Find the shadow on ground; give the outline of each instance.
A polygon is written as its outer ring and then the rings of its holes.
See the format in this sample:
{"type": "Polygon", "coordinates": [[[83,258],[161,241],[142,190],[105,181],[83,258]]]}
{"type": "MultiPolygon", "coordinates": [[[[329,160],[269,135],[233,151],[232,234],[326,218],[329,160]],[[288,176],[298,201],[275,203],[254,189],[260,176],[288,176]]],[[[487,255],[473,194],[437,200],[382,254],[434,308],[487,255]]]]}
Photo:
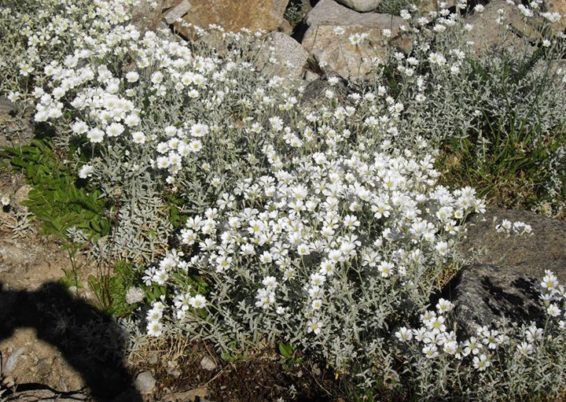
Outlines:
{"type": "MultiPolygon", "coordinates": [[[[108,401],[141,402],[142,398],[136,390],[133,378],[123,363],[126,343],[126,338],[124,333],[109,316],[84,301],[72,296],[62,284],[50,282],[45,284],[36,291],[7,291],[0,282],[0,341],[7,339],[19,328],[34,328],[38,339],[48,343],[59,350],[69,365],[79,373],[87,386],[94,401],[108,401]]],[[[17,393],[26,390],[47,388],[37,384],[19,384],[2,395],[5,397],[11,395],[17,397],[17,393]]],[[[72,393],[60,392],[60,396],[67,397],[72,393]]]]}

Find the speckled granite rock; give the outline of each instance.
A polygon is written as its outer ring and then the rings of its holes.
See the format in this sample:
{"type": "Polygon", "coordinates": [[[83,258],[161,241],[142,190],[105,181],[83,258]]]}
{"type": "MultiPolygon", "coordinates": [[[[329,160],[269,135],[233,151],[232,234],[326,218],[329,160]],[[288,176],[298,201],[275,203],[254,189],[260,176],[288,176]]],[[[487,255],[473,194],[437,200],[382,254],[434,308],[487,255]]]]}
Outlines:
{"type": "Polygon", "coordinates": [[[449,297],[455,305],[453,316],[460,330],[467,334],[473,334],[477,325],[490,325],[503,318],[520,323],[527,323],[534,321],[541,325],[544,319],[544,313],[543,306],[539,298],[539,288],[540,278],[535,278],[520,272],[499,266],[484,264],[465,267],[451,283],[447,292],[449,297]]]}
{"type": "Polygon", "coordinates": [[[545,270],[551,270],[555,272],[562,284],[566,284],[566,221],[547,218],[528,211],[519,211],[494,208],[488,210],[484,215],[473,217],[468,226],[467,238],[460,246],[461,251],[471,263],[497,265],[511,271],[537,278],[542,278],[545,270]],[[515,221],[522,221],[532,226],[533,236],[507,236],[496,231],[494,226],[504,219],[515,221]]]}
{"type": "Polygon", "coordinates": [[[540,283],[547,269],[556,274],[561,284],[566,284],[566,222],[547,218],[530,212],[499,209],[490,209],[482,216],[478,215],[472,218],[468,226],[468,237],[460,246],[460,250],[470,263],[447,286],[444,293],[455,305],[454,316],[459,327],[467,333],[474,332],[474,324],[489,325],[504,317],[519,323],[534,321],[542,325],[544,318],[544,312],[540,297],[540,283]],[[508,235],[497,232],[495,228],[504,218],[512,222],[523,221],[532,227],[533,235],[508,235]]]}

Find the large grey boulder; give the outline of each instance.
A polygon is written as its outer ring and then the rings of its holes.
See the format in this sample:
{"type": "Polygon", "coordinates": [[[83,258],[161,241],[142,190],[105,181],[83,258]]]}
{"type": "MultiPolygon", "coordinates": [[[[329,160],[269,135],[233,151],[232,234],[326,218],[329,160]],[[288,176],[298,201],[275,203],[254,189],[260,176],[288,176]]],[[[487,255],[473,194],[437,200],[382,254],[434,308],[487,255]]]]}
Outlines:
{"type": "Polygon", "coordinates": [[[306,32],[302,42],[303,47],[311,54],[318,64],[322,71],[328,75],[335,74],[353,80],[365,79],[375,67],[378,60],[382,60],[387,56],[388,48],[393,42],[398,40],[404,20],[399,17],[386,14],[368,13],[359,13],[341,5],[332,0],[322,0],[308,13],[306,21],[309,28],[306,32]]]}
{"type": "Polygon", "coordinates": [[[265,68],[267,74],[296,79],[302,78],[309,55],[301,45],[301,44],[287,34],[280,32],[273,32],[269,35],[271,40],[270,47],[272,47],[273,53],[268,49],[265,49],[260,56],[258,64],[258,68],[265,68]],[[268,59],[272,57],[275,63],[268,63],[268,59]]]}
{"type": "Polygon", "coordinates": [[[545,7],[548,12],[557,13],[561,15],[560,19],[552,24],[551,27],[554,33],[562,33],[566,32],[566,0],[545,0],[544,3],[545,7]]]}
{"type": "Polygon", "coordinates": [[[339,80],[336,84],[331,84],[328,79],[319,77],[309,82],[304,91],[300,103],[306,107],[317,108],[322,106],[327,103],[326,92],[331,91],[335,99],[337,99],[340,104],[346,106],[348,105],[348,96],[350,92],[346,84],[346,80],[339,80]]]}
{"type": "Polygon", "coordinates": [[[566,284],[566,222],[547,218],[530,212],[509,210],[495,208],[489,210],[483,215],[478,215],[472,218],[468,225],[467,239],[460,245],[460,251],[469,263],[448,285],[445,291],[446,295],[455,305],[454,315],[459,327],[467,333],[474,332],[474,324],[489,325],[504,317],[519,323],[537,322],[541,324],[545,317],[543,304],[540,299],[542,289],[540,285],[545,274],[545,270],[553,271],[562,285],[566,284]],[[496,225],[501,224],[505,220],[513,222],[524,222],[532,227],[532,235],[507,234],[496,231],[496,225]]]}
{"type": "Polygon", "coordinates": [[[474,216],[468,224],[467,239],[460,245],[460,249],[466,259],[472,263],[497,265],[511,271],[537,278],[543,278],[545,270],[554,271],[561,283],[566,284],[566,221],[547,218],[528,211],[507,210],[498,208],[487,209],[486,214],[474,216]],[[532,226],[533,235],[509,236],[497,232],[496,227],[504,219],[514,222],[521,221],[532,226]]]}
{"type": "Polygon", "coordinates": [[[453,316],[458,330],[465,335],[474,335],[477,325],[484,326],[489,326],[503,319],[509,320],[518,324],[527,324],[533,321],[539,325],[543,325],[545,315],[543,303],[540,299],[540,284],[542,277],[536,278],[516,270],[511,270],[506,267],[484,264],[466,266],[449,285],[448,297],[455,305],[453,316]]]}
{"type": "Polygon", "coordinates": [[[535,41],[541,39],[541,35],[530,23],[526,22],[518,8],[514,5],[509,4],[504,0],[495,0],[485,5],[484,11],[476,12],[466,20],[470,24],[474,27],[466,35],[466,40],[473,42],[473,49],[476,55],[481,56],[489,53],[495,50],[499,51],[503,49],[510,52],[522,54],[531,54],[536,49],[530,45],[528,41],[535,41]]]}
{"type": "Polygon", "coordinates": [[[23,145],[28,145],[31,141],[33,137],[33,128],[30,121],[31,117],[28,113],[23,115],[20,111],[21,105],[12,102],[4,96],[0,96],[0,148],[5,147],[11,147],[23,145]]]}
{"type": "MultiPolygon", "coordinates": [[[[262,30],[270,32],[275,30],[283,23],[285,10],[288,4],[289,0],[240,0],[236,1],[218,0],[186,0],[190,5],[190,11],[182,16],[183,20],[188,23],[205,28],[211,24],[220,25],[227,31],[237,32],[245,28],[253,31],[262,30]]],[[[176,27],[186,36],[191,36],[190,31],[181,24],[176,27]]]]}
{"type": "Polygon", "coordinates": [[[366,12],[375,10],[381,2],[381,0],[336,0],[340,3],[356,11],[361,12],[366,12]]]}
{"type": "Polygon", "coordinates": [[[306,22],[309,27],[320,25],[346,26],[353,25],[371,27],[385,27],[391,20],[392,16],[384,14],[370,13],[360,13],[355,11],[340,4],[333,0],[322,0],[307,14],[306,22]]]}

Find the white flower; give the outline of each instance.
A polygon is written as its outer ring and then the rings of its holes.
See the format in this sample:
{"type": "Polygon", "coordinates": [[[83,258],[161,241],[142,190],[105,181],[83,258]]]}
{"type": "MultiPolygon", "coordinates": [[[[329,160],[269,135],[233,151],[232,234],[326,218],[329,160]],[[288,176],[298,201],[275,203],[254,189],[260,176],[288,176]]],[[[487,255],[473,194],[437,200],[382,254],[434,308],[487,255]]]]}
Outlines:
{"type": "Polygon", "coordinates": [[[189,299],[189,303],[193,308],[200,309],[205,307],[207,302],[205,296],[199,294],[189,299]]]}
{"type": "Polygon", "coordinates": [[[367,33],[354,33],[356,34],[352,34],[349,38],[349,41],[352,45],[357,46],[364,42],[364,40],[368,38],[369,34],[367,33]]]}
{"type": "Polygon", "coordinates": [[[146,137],[144,133],[140,131],[138,131],[132,133],[132,141],[137,144],[144,144],[146,140],[146,137]]]}
{"type": "Polygon", "coordinates": [[[377,269],[381,274],[381,276],[385,278],[389,277],[392,273],[394,268],[394,263],[384,261],[379,264],[377,269]]]}
{"type": "Polygon", "coordinates": [[[262,283],[267,289],[272,290],[272,291],[276,289],[278,285],[277,280],[276,278],[272,276],[267,276],[269,277],[264,278],[262,282],[262,283]]]}
{"type": "Polygon", "coordinates": [[[310,248],[305,244],[300,244],[297,248],[297,253],[301,256],[309,255],[310,253],[310,248]]]}
{"type": "Polygon", "coordinates": [[[532,17],[534,16],[534,12],[530,9],[526,7],[522,4],[519,4],[517,7],[522,14],[526,17],[532,17]]]}
{"type": "Polygon", "coordinates": [[[435,246],[436,251],[437,251],[440,256],[445,256],[448,254],[449,250],[449,245],[447,242],[443,241],[439,241],[435,246]]]}
{"type": "Polygon", "coordinates": [[[546,311],[548,315],[552,317],[556,317],[560,316],[561,312],[560,308],[555,304],[551,304],[547,307],[546,311]]]}
{"type": "Polygon", "coordinates": [[[448,354],[452,355],[456,355],[458,352],[458,343],[455,341],[450,341],[443,344],[443,351],[448,354]]]}
{"type": "Polygon", "coordinates": [[[127,116],[126,117],[124,121],[127,126],[130,127],[134,127],[139,125],[141,120],[137,114],[132,113],[127,116]]]}
{"type": "Polygon", "coordinates": [[[340,79],[338,77],[334,76],[328,78],[328,82],[330,86],[334,86],[340,82],[340,79]]]}
{"type": "Polygon", "coordinates": [[[439,314],[443,314],[452,310],[453,310],[454,306],[451,302],[442,298],[441,298],[438,302],[436,307],[439,314]]]}
{"type": "Polygon", "coordinates": [[[546,272],[545,270],[545,275],[541,283],[542,288],[546,291],[552,291],[558,288],[559,284],[559,282],[557,278],[553,272],[547,270],[546,272]]]}
{"type": "Polygon", "coordinates": [[[433,52],[429,55],[428,59],[431,64],[435,64],[441,66],[445,65],[446,63],[446,58],[441,53],[433,52]]]}
{"type": "Polygon", "coordinates": [[[560,13],[556,12],[543,12],[539,14],[549,21],[553,23],[560,21],[561,17],[560,13]]]}
{"type": "Polygon", "coordinates": [[[322,323],[320,321],[316,320],[312,319],[314,320],[309,320],[307,323],[307,332],[310,333],[314,333],[315,335],[319,335],[321,331],[322,327],[322,323]]]}
{"type": "Polygon", "coordinates": [[[161,323],[158,321],[150,321],[147,326],[147,331],[148,335],[154,337],[158,337],[162,335],[162,331],[163,327],[161,323]]]}
{"type": "Polygon", "coordinates": [[[412,340],[413,336],[413,334],[411,330],[405,327],[401,327],[395,334],[396,337],[402,342],[406,342],[412,340]]]}
{"type": "Polygon", "coordinates": [[[207,135],[209,131],[209,127],[205,124],[194,124],[191,128],[191,135],[198,138],[203,137],[207,135]]]}
{"type": "Polygon", "coordinates": [[[151,76],[151,82],[154,84],[160,84],[163,80],[164,77],[162,73],[158,71],[156,72],[154,72],[151,76]]]}
{"type": "Polygon", "coordinates": [[[488,356],[484,354],[479,355],[481,356],[474,356],[473,361],[473,367],[479,371],[483,371],[486,370],[490,365],[491,367],[491,362],[488,356]]]}
{"type": "Polygon", "coordinates": [[[133,83],[137,82],[139,78],[139,74],[137,72],[133,71],[126,73],[126,79],[129,83],[133,83]]]}
{"type": "Polygon", "coordinates": [[[438,356],[438,349],[436,345],[432,344],[427,344],[429,345],[424,346],[422,350],[422,351],[428,359],[432,359],[438,356]]]}
{"type": "Polygon", "coordinates": [[[200,152],[203,146],[201,141],[199,140],[194,140],[189,143],[189,149],[192,153],[196,153],[200,152]]]}
{"type": "Polygon", "coordinates": [[[530,343],[526,342],[521,342],[521,343],[517,345],[517,352],[523,355],[530,355],[534,350],[533,346],[530,343]]]}
{"type": "Polygon", "coordinates": [[[318,299],[316,299],[312,301],[311,306],[313,310],[320,310],[322,306],[322,300],[318,299]]]}
{"type": "Polygon", "coordinates": [[[476,337],[471,337],[470,339],[464,342],[464,346],[463,355],[467,357],[470,353],[474,355],[480,354],[479,353],[483,347],[478,341],[476,337]]]}
{"type": "Polygon", "coordinates": [[[108,137],[117,137],[124,132],[124,126],[121,124],[117,123],[113,123],[106,129],[106,133],[108,137]]]}
{"type": "Polygon", "coordinates": [[[528,327],[525,333],[526,338],[529,343],[532,343],[541,339],[542,339],[543,335],[543,329],[539,328],[538,328],[534,325],[530,325],[532,326],[528,327]]]}
{"type": "Polygon", "coordinates": [[[265,310],[269,309],[275,302],[275,297],[274,292],[268,289],[262,288],[258,290],[256,296],[256,304],[255,302],[256,307],[260,307],[265,310]]]}
{"type": "Polygon", "coordinates": [[[89,164],[86,164],[82,166],[78,174],[79,178],[84,179],[91,177],[94,170],[93,166],[89,164]]]}
{"type": "Polygon", "coordinates": [[[283,128],[283,121],[281,118],[277,117],[273,117],[269,119],[270,124],[273,130],[277,132],[282,130],[283,128]]]}
{"type": "Polygon", "coordinates": [[[125,299],[128,304],[132,304],[141,303],[144,299],[144,294],[143,290],[138,287],[130,287],[126,293],[125,299]]]}
{"type": "Polygon", "coordinates": [[[345,33],[345,29],[343,27],[339,26],[338,26],[333,29],[333,30],[336,35],[339,36],[343,35],[345,33]]]}
{"type": "Polygon", "coordinates": [[[5,195],[3,195],[0,199],[0,203],[1,203],[3,207],[7,207],[9,206],[11,201],[9,196],[5,195]]]}
{"type": "Polygon", "coordinates": [[[105,134],[102,130],[98,128],[95,128],[88,131],[87,136],[91,143],[100,143],[103,141],[105,134]]]}
{"type": "Polygon", "coordinates": [[[88,125],[84,122],[80,120],[77,120],[76,122],[72,124],[71,129],[72,130],[74,134],[80,135],[86,133],[88,130],[88,125]]]}
{"type": "Polygon", "coordinates": [[[170,165],[170,161],[168,157],[162,156],[160,157],[158,157],[156,161],[156,164],[159,169],[165,169],[169,167],[170,165]]]}

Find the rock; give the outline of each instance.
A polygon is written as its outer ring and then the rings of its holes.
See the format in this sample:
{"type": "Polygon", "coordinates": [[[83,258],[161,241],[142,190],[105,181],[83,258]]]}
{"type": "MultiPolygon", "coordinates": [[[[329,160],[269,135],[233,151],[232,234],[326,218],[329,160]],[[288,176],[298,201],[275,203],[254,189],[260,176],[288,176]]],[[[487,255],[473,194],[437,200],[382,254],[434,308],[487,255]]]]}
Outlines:
{"type": "Polygon", "coordinates": [[[539,285],[547,270],[553,271],[562,284],[566,284],[566,221],[549,219],[530,212],[507,210],[494,208],[489,210],[482,216],[478,215],[472,218],[468,225],[467,239],[460,245],[460,251],[470,263],[447,287],[446,296],[455,303],[455,317],[459,326],[469,333],[475,331],[470,323],[475,321],[481,325],[489,325],[497,319],[505,317],[518,322],[526,323],[543,319],[544,315],[543,308],[539,298],[541,289],[539,285]],[[532,227],[533,235],[508,235],[497,232],[495,228],[504,219],[514,222],[522,221],[532,227]]]}
{"type": "Polygon", "coordinates": [[[179,4],[180,0],[162,0],[161,5],[161,10],[164,11],[172,8],[179,4]]]}
{"type": "Polygon", "coordinates": [[[294,29],[290,22],[286,20],[283,20],[281,24],[276,31],[284,33],[290,36],[293,32],[293,28],[294,29]]]}
{"type": "Polygon", "coordinates": [[[460,273],[449,285],[448,297],[455,305],[453,314],[458,330],[466,336],[475,334],[477,325],[482,325],[490,326],[504,317],[519,324],[534,321],[540,326],[544,320],[544,307],[539,298],[540,292],[539,284],[542,277],[534,278],[520,270],[513,270],[506,267],[485,264],[467,266],[460,273]]]}
{"type": "Polygon", "coordinates": [[[7,388],[11,388],[15,385],[15,381],[13,377],[9,376],[4,377],[6,378],[2,378],[2,383],[0,384],[7,388]]]}
{"type": "Polygon", "coordinates": [[[137,389],[143,394],[152,394],[156,387],[156,381],[154,377],[150,371],[146,371],[141,373],[136,377],[135,384],[137,389]]]}
{"type": "Polygon", "coordinates": [[[305,72],[304,79],[304,80],[308,82],[309,83],[321,77],[320,76],[320,75],[312,71],[308,70],[305,72]]]}
{"type": "Polygon", "coordinates": [[[366,12],[375,10],[378,6],[381,0],[336,0],[347,7],[359,12],[366,12]]]}
{"type": "Polygon", "coordinates": [[[566,0],[545,0],[544,3],[548,12],[558,12],[561,16],[560,20],[552,24],[553,31],[556,33],[562,32],[566,32],[566,0]]]}
{"type": "Polygon", "coordinates": [[[414,0],[414,4],[421,15],[425,15],[431,12],[435,12],[441,10],[440,3],[445,2],[448,8],[456,6],[458,2],[457,0],[445,0],[447,1],[439,0],[414,0]]]}
{"type": "Polygon", "coordinates": [[[0,273],[19,273],[20,275],[27,272],[30,268],[37,260],[37,249],[24,247],[16,241],[12,239],[6,239],[0,243],[0,273]]]}
{"type": "Polygon", "coordinates": [[[529,45],[528,40],[537,40],[541,38],[540,33],[525,21],[517,7],[508,3],[503,0],[494,0],[485,6],[485,9],[481,12],[476,12],[466,21],[474,26],[472,30],[466,34],[466,40],[473,42],[473,49],[476,55],[484,55],[496,49],[504,49],[510,52],[522,54],[534,52],[535,48],[529,45]]]}
{"type": "Polygon", "coordinates": [[[159,361],[159,353],[155,351],[151,351],[150,353],[149,351],[149,355],[147,360],[149,364],[154,365],[156,365],[159,361]]]}
{"type": "Polygon", "coordinates": [[[327,103],[325,99],[325,93],[329,90],[333,92],[335,98],[339,100],[340,104],[347,104],[347,96],[349,91],[344,80],[339,80],[339,82],[333,85],[330,84],[326,78],[316,78],[306,86],[301,99],[301,104],[307,106],[307,105],[312,107],[321,104],[327,103]]]}
{"type": "Polygon", "coordinates": [[[211,359],[207,356],[204,356],[201,361],[200,364],[201,368],[208,371],[212,371],[216,369],[217,367],[216,363],[211,359]]]}
{"type": "Polygon", "coordinates": [[[399,17],[387,14],[367,13],[359,13],[341,5],[332,0],[322,0],[311,10],[307,16],[306,22],[309,27],[304,36],[302,43],[304,48],[314,57],[322,71],[329,75],[334,73],[353,80],[364,79],[372,69],[376,59],[385,57],[390,45],[401,47],[405,51],[410,51],[410,43],[404,41],[400,34],[402,25],[405,25],[405,21],[399,17]],[[363,40],[357,40],[361,35],[366,36],[363,40]]]}
{"type": "Polygon", "coordinates": [[[173,24],[173,23],[187,14],[191,9],[191,5],[188,0],[182,0],[179,4],[167,11],[167,12],[164,16],[165,21],[169,24],[173,24]]]}
{"type": "MultiPolygon", "coordinates": [[[[159,27],[160,23],[162,20],[162,9],[158,7],[154,7],[150,0],[139,0],[133,4],[132,17],[131,21],[134,26],[141,31],[154,30],[159,27]]],[[[168,8],[174,4],[175,0],[167,0],[163,5],[163,9],[168,8]]]]}
{"type": "Polygon", "coordinates": [[[189,391],[172,393],[165,396],[162,399],[163,402],[191,402],[196,401],[205,402],[205,400],[208,396],[208,389],[205,387],[200,387],[189,391]]]}
{"type": "Polygon", "coordinates": [[[12,102],[7,98],[3,96],[0,96],[0,114],[9,114],[14,111],[15,111],[15,106],[13,102],[12,102]]]}
{"type": "MultiPolygon", "coordinates": [[[[188,0],[191,7],[190,12],[183,17],[183,20],[191,24],[205,28],[211,24],[220,25],[227,31],[237,32],[245,28],[249,29],[253,31],[262,30],[270,32],[276,30],[282,23],[285,10],[289,0],[240,0],[236,1],[216,0],[188,0]]],[[[187,32],[187,28],[180,27],[180,32],[186,36],[190,36],[190,32],[187,32]]]]}
{"type": "Polygon", "coordinates": [[[28,145],[34,137],[33,128],[30,120],[31,116],[27,114],[22,115],[18,108],[18,104],[12,102],[7,98],[2,96],[0,99],[0,148],[7,147],[13,147],[21,145],[28,145]]]}
{"type": "Polygon", "coordinates": [[[25,353],[26,349],[26,347],[20,347],[15,350],[15,351],[11,353],[5,364],[3,368],[4,370],[4,374],[10,374],[15,368],[21,356],[25,353]]]}
{"type": "Polygon", "coordinates": [[[387,26],[393,19],[403,21],[399,18],[384,14],[368,13],[366,14],[357,12],[341,5],[332,0],[322,0],[307,14],[306,21],[307,25],[311,27],[320,25],[347,26],[353,25],[369,27],[378,27],[387,28],[387,26]]]}
{"type": "Polygon", "coordinates": [[[374,69],[378,59],[383,60],[387,57],[389,38],[383,35],[383,29],[390,29],[394,38],[399,32],[399,22],[397,17],[381,15],[383,24],[373,28],[362,25],[349,25],[343,26],[323,25],[313,26],[308,29],[303,40],[303,47],[312,54],[321,69],[327,74],[335,73],[345,78],[356,80],[364,79],[374,69]],[[363,38],[359,43],[353,42],[354,38],[363,38]]]}
{"type": "Polygon", "coordinates": [[[468,225],[467,239],[460,246],[461,251],[467,259],[476,264],[487,264],[500,266],[505,269],[539,279],[543,278],[545,269],[554,271],[561,283],[566,285],[566,221],[547,218],[531,212],[495,208],[487,210],[483,216],[478,215],[472,218],[468,225]],[[532,226],[533,236],[506,235],[499,233],[495,230],[495,225],[500,223],[504,219],[524,222],[532,226]]]}
{"type": "Polygon", "coordinates": [[[13,199],[14,203],[18,206],[23,206],[24,202],[29,199],[29,194],[32,189],[32,186],[26,184],[22,186],[15,192],[13,199]]]}
{"type": "Polygon", "coordinates": [[[288,35],[280,32],[274,32],[269,35],[272,41],[273,53],[266,49],[260,58],[259,67],[264,67],[268,75],[275,75],[298,79],[302,77],[309,55],[297,41],[288,35]],[[276,60],[275,64],[267,63],[270,55],[276,60]]]}

